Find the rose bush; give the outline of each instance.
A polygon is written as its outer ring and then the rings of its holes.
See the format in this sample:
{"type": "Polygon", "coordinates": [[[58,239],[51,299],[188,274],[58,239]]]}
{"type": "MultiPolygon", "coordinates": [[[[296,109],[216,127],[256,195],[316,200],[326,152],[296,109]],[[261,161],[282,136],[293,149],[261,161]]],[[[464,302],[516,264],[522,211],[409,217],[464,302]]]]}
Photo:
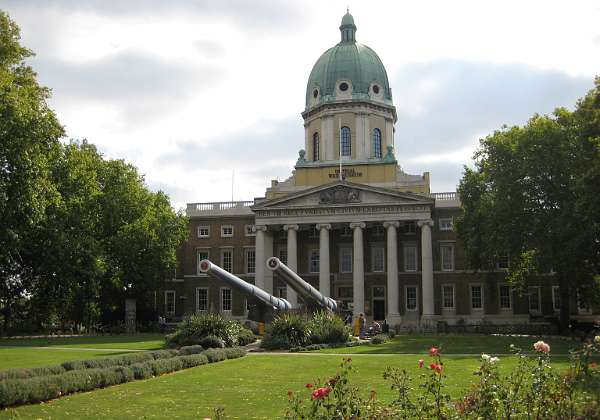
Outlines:
{"type": "Polygon", "coordinates": [[[418,373],[418,393],[412,385],[408,370],[388,367],[383,375],[397,394],[391,404],[378,401],[374,389],[367,396],[356,387],[350,385],[349,376],[352,370],[351,359],[344,359],[339,373],[334,378],[319,380],[306,385],[309,395],[288,391],[289,404],[285,415],[287,419],[494,419],[583,419],[600,418],[600,370],[591,355],[600,352],[600,335],[571,354],[570,365],[566,372],[560,373],[553,370],[550,364],[550,346],[541,340],[533,344],[534,356],[525,356],[518,347],[511,346],[511,350],[518,359],[516,368],[507,374],[501,374],[497,367],[503,362],[500,358],[485,354],[481,355],[481,364],[475,373],[478,379],[463,397],[453,401],[445,391],[446,377],[441,347],[429,348],[429,361],[417,359],[415,368],[418,373]]]}

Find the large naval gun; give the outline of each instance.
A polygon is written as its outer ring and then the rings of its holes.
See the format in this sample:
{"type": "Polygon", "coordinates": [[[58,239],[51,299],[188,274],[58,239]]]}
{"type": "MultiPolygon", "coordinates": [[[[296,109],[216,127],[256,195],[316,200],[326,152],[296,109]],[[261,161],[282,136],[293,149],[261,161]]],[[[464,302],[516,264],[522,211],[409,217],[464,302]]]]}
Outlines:
{"type": "Polygon", "coordinates": [[[258,287],[247,282],[205,259],[200,262],[200,271],[226,283],[233,288],[238,290],[247,295],[248,309],[248,319],[257,322],[270,322],[273,318],[275,313],[283,311],[291,311],[292,306],[287,300],[273,296],[258,287]]]}
{"type": "Polygon", "coordinates": [[[299,276],[291,269],[284,264],[276,257],[272,257],[267,260],[267,267],[275,273],[277,273],[284,282],[295,291],[298,295],[302,297],[307,306],[307,309],[312,310],[320,308],[323,308],[332,312],[337,312],[337,304],[335,300],[322,294],[315,288],[299,276]]]}

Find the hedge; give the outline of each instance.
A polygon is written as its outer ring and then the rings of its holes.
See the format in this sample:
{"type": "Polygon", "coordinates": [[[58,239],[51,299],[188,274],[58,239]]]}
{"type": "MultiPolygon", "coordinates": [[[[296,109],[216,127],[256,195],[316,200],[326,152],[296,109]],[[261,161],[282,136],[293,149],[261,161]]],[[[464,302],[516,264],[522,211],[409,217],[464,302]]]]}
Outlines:
{"type": "MultiPolygon", "coordinates": [[[[8,379],[0,381],[0,407],[4,408],[10,406],[45,401],[76,392],[86,391],[132,381],[136,379],[145,379],[155,376],[222,360],[241,357],[246,354],[245,350],[240,348],[228,348],[224,349],[209,349],[201,353],[166,358],[166,353],[152,352],[153,359],[124,366],[116,366],[101,368],[93,368],[73,369],[62,373],[50,374],[45,376],[29,377],[21,379],[8,379]]],[[[70,362],[70,366],[79,366],[81,365],[70,362]]]]}

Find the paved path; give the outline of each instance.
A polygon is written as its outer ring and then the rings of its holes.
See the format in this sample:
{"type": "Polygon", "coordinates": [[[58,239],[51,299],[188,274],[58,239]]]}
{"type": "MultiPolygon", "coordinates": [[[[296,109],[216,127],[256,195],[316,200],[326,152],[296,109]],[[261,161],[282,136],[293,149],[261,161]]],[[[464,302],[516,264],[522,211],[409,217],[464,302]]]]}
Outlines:
{"type": "MultiPolygon", "coordinates": [[[[265,356],[274,355],[278,356],[282,355],[303,356],[328,356],[351,357],[384,357],[405,356],[424,357],[429,355],[426,353],[327,353],[305,352],[249,352],[247,356],[265,356]]],[[[473,357],[480,358],[482,353],[460,353],[454,354],[443,354],[444,357],[473,357]]],[[[492,353],[490,355],[507,357],[515,355],[512,353],[503,354],[501,353],[492,353]]],[[[571,356],[568,354],[551,354],[551,356],[566,357],[571,356]]],[[[528,354],[528,356],[533,356],[533,354],[528,354]]]]}

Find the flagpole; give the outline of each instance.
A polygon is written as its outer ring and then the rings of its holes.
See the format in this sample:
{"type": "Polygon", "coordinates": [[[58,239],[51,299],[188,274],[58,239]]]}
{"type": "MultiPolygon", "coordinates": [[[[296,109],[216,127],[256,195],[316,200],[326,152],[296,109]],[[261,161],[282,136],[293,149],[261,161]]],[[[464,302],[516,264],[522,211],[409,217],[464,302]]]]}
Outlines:
{"type": "Polygon", "coordinates": [[[342,169],[342,142],[341,123],[341,118],[338,120],[339,124],[339,131],[338,129],[339,137],[339,180],[343,182],[342,169]]]}

